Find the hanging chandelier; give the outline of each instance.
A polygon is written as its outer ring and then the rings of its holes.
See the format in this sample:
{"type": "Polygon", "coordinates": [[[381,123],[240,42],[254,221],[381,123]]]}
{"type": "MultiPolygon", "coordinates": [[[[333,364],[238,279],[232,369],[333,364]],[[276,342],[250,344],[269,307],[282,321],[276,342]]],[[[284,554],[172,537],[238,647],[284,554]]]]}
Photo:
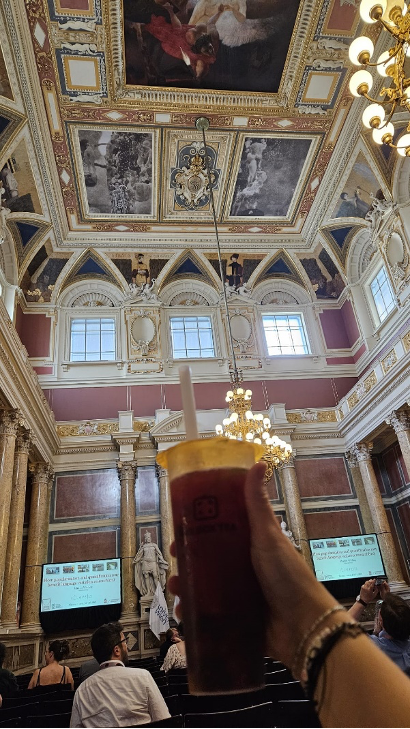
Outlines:
{"type": "Polygon", "coordinates": [[[269,418],[259,413],[254,414],[252,410],[252,390],[243,388],[243,379],[242,372],[238,369],[237,364],[230,321],[229,310],[223,271],[218,227],[213,194],[213,184],[209,162],[208,151],[205,134],[209,127],[209,120],[205,117],[201,117],[196,120],[196,128],[202,132],[205,152],[205,160],[216,241],[220,273],[223,289],[223,295],[232,363],[230,367],[230,376],[232,389],[228,390],[225,400],[228,404],[229,414],[215,429],[217,436],[223,436],[233,439],[265,445],[265,452],[261,459],[268,464],[264,480],[268,481],[272,476],[275,468],[288,462],[292,454],[292,446],[271,433],[271,423],[269,418]]]}
{"type": "MultiPolygon", "coordinates": [[[[400,156],[410,156],[410,133],[403,134],[397,145],[393,143],[394,129],[392,121],[394,113],[402,107],[408,112],[410,111],[410,78],[406,77],[405,64],[410,55],[410,13],[404,0],[362,0],[360,6],[360,15],[365,22],[370,24],[379,22],[392,38],[393,44],[389,50],[382,53],[376,62],[370,62],[375,46],[369,37],[361,36],[352,42],[349,49],[349,57],[352,63],[363,68],[353,74],[348,85],[353,96],[366,98],[370,103],[363,112],[362,121],[367,128],[372,129],[373,140],[378,144],[384,144],[396,149],[400,156]],[[379,101],[369,95],[373,85],[373,78],[367,67],[375,67],[380,75],[390,80],[390,84],[382,87],[379,101]]],[[[410,132],[410,122],[406,131],[410,132]]]]}

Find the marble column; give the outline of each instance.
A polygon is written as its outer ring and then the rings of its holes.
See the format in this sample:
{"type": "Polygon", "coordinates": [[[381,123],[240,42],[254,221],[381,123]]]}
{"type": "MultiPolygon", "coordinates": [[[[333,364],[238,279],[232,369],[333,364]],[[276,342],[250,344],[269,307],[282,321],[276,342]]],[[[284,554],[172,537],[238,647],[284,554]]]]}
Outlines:
{"type": "Polygon", "coordinates": [[[135,482],[137,470],[137,465],[135,461],[118,461],[117,465],[121,488],[120,546],[120,553],[122,569],[122,619],[131,618],[135,620],[138,600],[134,577],[134,567],[133,562],[136,552],[136,513],[135,482]]]}
{"type": "Polygon", "coordinates": [[[373,533],[375,529],[373,522],[372,516],[362,478],[358,461],[356,455],[351,451],[346,451],[346,458],[351,474],[358,501],[365,530],[366,533],[373,533]]]}
{"type": "Polygon", "coordinates": [[[284,500],[288,522],[288,528],[292,531],[296,544],[301,547],[301,553],[309,566],[313,569],[313,567],[309,545],[307,532],[298,485],[296,471],[293,457],[291,457],[288,462],[282,465],[279,470],[282,476],[282,483],[284,500]]]}
{"type": "Polygon", "coordinates": [[[399,443],[403,458],[407,471],[410,477],[410,413],[405,411],[393,411],[386,422],[394,428],[399,443]]]}
{"type": "Polygon", "coordinates": [[[28,466],[32,475],[32,487],[29,522],[27,550],[21,625],[21,629],[38,629],[40,625],[39,614],[42,565],[47,561],[48,527],[51,491],[54,475],[50,465],[46,463],[38,463],[28,466]]]}
{"type": "MultiPolygon", "coordinates": [[[[167,576],[177,573],[177,562],[171,555],[170,550],[170,546],[174,538],[174,534],[172,514],[169,486],[169,479],[167,470],[157,466],[157,471],[159,480],[160,492],[161,538],[162,536],[162,553],[169,566],[167,576]]],[[[174,596],[170,594],[166,587],[165,593],[168,605],[173,605],[174,600],[174,596]]]]}
{"type": "Polygon", "coordinates": [[[1,623],[3,629],[17,629],[16,612],[19,586],[25,503],[26,487],[28,472],[28,460],[31,443],[31,434],[26,430],[20,430],[16,440],[14,459],[13,487],[11,499],[9,525],[7,543],[3,593],[1,608],[1,623]]]}
{"type": "Polygon", "coordinates": [[[3,592],[4,573],[6,562],[6,550],[7,540],[10,518],[10,507],[13,484],[14,460],[15,445],[19,422],[19,413],[15,410],[0,409],[0,531],[2,546],[0,550],[0,600],[3,592]]]}
{"type": "Polygon", "coordinates": [[[358,462],[365,492],[371,513],[375,531],[377,534],[388,580],[391,586],[395,590],[406,588],[406,586],[398,559],[392,535],[373,466],[371,459],[371,455],[372,443],[359,443],[354,445],[351,450],[356,457],[358,462]]]}

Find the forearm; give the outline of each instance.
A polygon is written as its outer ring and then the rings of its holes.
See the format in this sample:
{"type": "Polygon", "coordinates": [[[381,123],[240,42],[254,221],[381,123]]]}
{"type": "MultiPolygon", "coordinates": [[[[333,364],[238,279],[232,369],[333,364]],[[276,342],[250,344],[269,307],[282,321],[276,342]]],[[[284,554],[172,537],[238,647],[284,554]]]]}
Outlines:
{"type": "Polygon", "coordinates": [[[354,620],[360,621],[364,608],[364,607],[360,602],[356,602],[349,608],[348,612],[351,618],[356,619],[354,620]]]}
{"type": "Polygon", "coordinates": [[[319,719],[324,727],[398,727],[408,726],[410,710],[409,678],[371,642],[367,636],[363,635],[355,638],[343,637],[337,642],[326,658],[319,677],[314,699],[318,702],[319,719]]]}

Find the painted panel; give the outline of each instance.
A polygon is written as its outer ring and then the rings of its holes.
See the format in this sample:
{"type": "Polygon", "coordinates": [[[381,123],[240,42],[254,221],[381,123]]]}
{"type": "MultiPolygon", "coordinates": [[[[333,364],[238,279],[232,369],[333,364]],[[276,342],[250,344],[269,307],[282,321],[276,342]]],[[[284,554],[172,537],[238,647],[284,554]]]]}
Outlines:
{"type": "Polygon", "coordinates": [[[10,157],[6,161],[1,169],[0,176],[5,192],[2,200],[2,204],[13,212],[29,212],[42,214],[42,210],[30,163],[29,157],[25,141],[23,139],[17,146],[10,157]]]}
{"type": "Polygon", "coordinates": [[[319,316],[325,340],[326,346],[329,349],[344,349],[349,348],[350,344],[343,317],[340,309],[328,309],[321,312],[319,316]]]}
{"type": "Polygon", "coordinates": [[[289,0],[285,3],[272,0],[235,0],[228,5],[222,5],[216,0],[194,0],[190,3],[176,1],[173,5],[150,2],[144,0],[123,0],[125,41],[126,83],[132,85],[203,88],[220,90],[264,92],[274,93],[278,90],[300,0],[289,0]]]}
{"type": "Polygon", "coordinates": [[[398,558],[405,580],[409,581],[410,575],[410,571],[405,557],[403,553],[403,546],[408,555],[410,548],[410,507],[408,501],[397,508],[397,513],[402,526],[406,542],[406,545],[402,545],[398,534],[393,516],[393,510],[390,508],[386,508],[386,512],[396,551],[398,558]]]}
{"type": "Polygon", "coordinates": [[[327,251],[319,244],[311,253],[305,253],[299,256],[300,261],[308,276],[317,299],[337,299],[345,288],[345,284],[341,275],[335,263],[327,251]]]}
{"type": "Polygon", "coordinates": [[[115,516],[119,514],[120,502],[120,482],[115,469],[108,469],[103,471],[83,472],[67,475],[60,475],[56,476],[55,499],[55,510],[54,515],[56,519],[64,519],[89,516],[115,516]]]}
{"type": "Polygon", "coordinates": [[[359,519],[358,514],[356,509],[348,509],[344,510],[335,510],[307,513],[304,514],[307,531],[309,539],[337,537],[340,536],[348,536],[358,534],[362,532],[359,519]]]}
{"type": "Polygon", "coordinates": [[[44,314],[22,314],[19,324],[19,335],[22,342],[26,348],[30,357],[49,357],[51,323],[51,319],[44,314]]]}
{"type": "Polygon", "coordinates": [[[268,398],[269,403],[282,402],[286,403],[286,409],[334,407],[337,403],[357,382],[357,378],[353,377],[339,377],[341,378],[311,379],[298,379],[282,381],[265,381],[268,398]]]}
{"type": "Polygon", "coordinates": [[[340,198],[335,207],[331,217],[336,218],[365,218],[372,204],[372,195],[375,197],[380,188],[380,185],[369,165],[363,153],[360,152],[341,193],[340,198]]]}
{"type": "Polygon", "coordinates": [[[298,480],[300,496],[303,498],[334,495],[350,494],[352,493],[347,471],[346,463],[343,457],[332,457],[328,458],[296,458],[295,465],[298,480]]]}
{"type": "Polygon", "coordinates": [[[52,562],[59,562],[76,561],[98,559],[107,559],[118,556],[116,543],[117,539],[116,531],[101,531],[95,530],[91,532],[79,532],[68,534],[53,534],[53,547],[52,562]]]}
{"type": "MultiPolygon", "coordinates": [[[[43,390],[55,415],[56,420],[62,421],[66,420],[70,421],[112,418],[118,418],[118,410],[128,410],[127,395],[127,387],[110,387],[100,388],[60,388],[52,390],[43,390]]],[[[141,388],[139,388],[139,398],[141,394],[141,388]]]]}
{"type": "Polygon", "coordinates": [[[386,495],[386,487],[383,479],[382,472],[380,466],[379,460],[377,456],[372,456],[371,460],[375,473],[379,488],[382,495],[386,495]]]}
{"type": "Polygon", "coordinates": [[[341,309],[343,319],[344,323],[348,336],[350,346],[354,345],[360,336],[360,334],[354,310],[352,305],[350,301],[346,300],[343,305],[341,309]]]}
{"type": "Polygon", "coordinates": [[[155,466],[150,466],[146,467],[139,467],[136,485],[136,492],[137,514],[145,514],[158,512],[159,506],[159,486],[155,466]]]}
{"type": "Polygon", "coordinates": [[[13,100],[13,95],[6,66],[2,50],[0,47],[0,95],[8,99],[13,100]]]}

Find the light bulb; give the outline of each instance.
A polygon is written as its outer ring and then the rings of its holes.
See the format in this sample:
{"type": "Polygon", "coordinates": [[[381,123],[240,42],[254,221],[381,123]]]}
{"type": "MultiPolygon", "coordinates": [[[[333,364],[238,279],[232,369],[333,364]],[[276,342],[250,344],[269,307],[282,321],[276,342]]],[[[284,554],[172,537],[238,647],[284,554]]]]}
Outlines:
{"type": "Polygon", "coordinates": [[[271,423],[269,418],[265,417],[264,419],[263,417],[263,422],[265,427],[268,428],[270,427],[271,423]]]}
{"type": "Polygon", "coordinates": [[[270,437],[266,439],[265,444],[265,445],[269,446],[272,445],[272,437],[271,439],[270,437]]]}
{"type": "Polygon", "coordinates": [[[392,141],[394,133],[394,125],[390,122],[382,127],[373,129],[372,136],[374,141],[378,144],[386,143],[387,144],[392,141]]]}
{"type": "Polygon", "coordinates": [[[263,419],[263,415],[259,413],[255,415],[255,420],[262,421],[263,419]]]}
{"type": "Polygon", "coordinates": [[[349,59],[353,64],[358,66],[362,65],[366,65],[369,61],[374,51],[374,45],[370,38],[364,36],[360,36],[353,41],[350,45],[349,50],[349,59]]]}
{"type": "Polygon", "coordinates": [[[350,80],[349,85],[349,89],[353,96],[359,97],[367,93],[371,90],[373,83],[373,79],[369,71],[363,69],[354,73],[350,80]]]}
{"type": "Polygon", "coordinates": [[[226,397],[230,399],[234,398],[233,397],[233,393],[232,391],[228,391],[226,397]]]}
{"type": "Polygon", "coordinates": [[[269,433],[265,431],[262,434],[262,439],[266,441],[269,437],[269,433]]]}
{"type": "Polygon", "coordinates": [[[360,6],[360,15],[363,20],[368,23],[375,23],[382,16],[385,11],[387,7],[387,0],[362,0],[360,6]]]}
{"type": "Polygon", "coordinates": [[[223,429],[221,425],[219,424],[215,426],[215,430],[218,435],[221,435],[223,431],[223,429]]]}
{"type": "Polygon", "coordinates": [[[260,438],[258,437],[256,438],[255,438],[253,442],[256,444],[261,444],[262,442],[260,438]]]}
{"type": "Polygon", "coordinates": [[[246,437],[247,442],[248,441],[252,441],[253,439],[253,434],[252,432],[248,432],[245,437],[246,437]]]}
{"type": "Polygon", "coordinates": [[[277,446],[279,445],[280,441],[280,440],[275,434],[272,438],[272,445],[277,446]]]}
{"type": "Polygon", "coordinates": [[[398,22],[401,18],[404,5],[404,0],[387,0],[387,7],[382,16],[383,20],[391,25],[393,25],[398,22]]]}
{"type": "Polygon", "coordinates": [[[237,388],[236,392],[238,395],[242,395],[244,394],[244,390],[241,388],[237,388]]]}
{"type": "Polygon", "coordinates": [[[251,420],[254,419],[254,416],[251,410],[245,412],[245,416],[247,420],[251,420]]]}
{"type": "Polygon", "coordinates": [[[252,395],[252,391],[249,389],[248,388],[245,392],[245,395],[249,397],[253,396],[252,395]]]}
{"type": "Polygon", "coordinates": [[[403,157],[410,156],[410,134],[408,133],[400,137],[400,138],[397,143],[397,151],[399,155],[403,157]]]}
{"type": "Polygon", "coordinates": [[[286,444],[285,446],[285,450],[287,453],[291,453],[292,451],[292,446],[290,444],[286,444]]]}
{"type": "Polygon", "coordinates": [[[225,427],[226,426],[230,424],[230,420],[228,418],[224,418],[226,419],[223,419],[222,423],[225,427]]]}
{"type": "Polygon", "coordinates": [[[395,57],[391,57],[389,51],[385,51],[379,56],[376,67],[378,72],[380,76],[385,77],[390,76],[392,68],[395,63],[395,57]]]}
{"type": "Polygon", "coordinates": [[[373,103],[368,106],[364,111],[362,117],[363,124],[368,128],[375,128],[379,127],[384,120],[385,115],[385,111],[383,107],[379,104],[373,103]]]}
{"type": "Polygon", "coordinates": [[[231,421],[236,422],[238,419],[238,414],[237,412],[233,412],[230,417],[231,421]]]}

